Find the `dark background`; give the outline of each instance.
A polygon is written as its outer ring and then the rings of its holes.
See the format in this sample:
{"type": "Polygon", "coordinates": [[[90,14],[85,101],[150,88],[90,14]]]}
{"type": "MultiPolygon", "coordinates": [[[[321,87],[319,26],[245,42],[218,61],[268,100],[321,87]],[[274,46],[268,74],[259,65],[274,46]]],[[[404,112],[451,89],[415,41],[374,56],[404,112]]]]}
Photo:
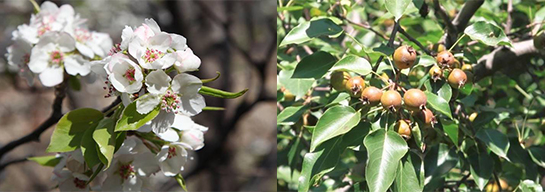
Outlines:
{"type": "MultiPolygon", "coordinates": [[[[154,18],[163,31],[180,34],[188,38],[188,44],[202,61],[200,70],[192,74],[204,79],[214,77],[219,70],[221,78],[205,85],[229,91],[249,90],[244,96],[236,99],[222,99],[206,97],[207,106],[225,107],[226,111],[206,111],[193,118],[196,122],[210,128],[205,135],[205,147],[191,155],[194,159],[187,163],[183,175],[187,182],[189,191],[276,191],[276,139],[275,134],[276,106],[275,101],[276,91],[276,64],[275,2],[254,0],[242,1],[169,1],[93,0],[81,1],[71,0],[69,1],[54,1],[57,5],[71,4],[82,17],[88,19],[87,24],[91,30],[109,33],[115,43],[121,42],[121,32],[125,25],[138,26],[147,18],[154,18]]],[[[49,116],[54,97],[53,89],[42,87],[36,78],[37,85],[30,86],[9,67],[4,56],[6,49],[11,43],[11,33],[18,25],[29,22],[33,7],[29,1],[21,0],[0,1],[0,86],[0,147],[31,132],[49,116]]],[[[0,172],[0,191],[58,191],[50,180],[52,169],[29,161],[10,165],[0,172]]],[[[84,107],[101,109],[109,105],[115,98],[103,98],[106,93],[99,82],[91,84],[83,84],[80,91],[69,91],[63,105],[63,112],[84,107]]],[[[54,127],[41,134],[40,142],[31,142],[18,147],[4,156],[0,163],[31,156],[43,156],[54,127]]],[[[155,191],[182,191],[175,180],[157,175],[154,179],[155,191]]]]}

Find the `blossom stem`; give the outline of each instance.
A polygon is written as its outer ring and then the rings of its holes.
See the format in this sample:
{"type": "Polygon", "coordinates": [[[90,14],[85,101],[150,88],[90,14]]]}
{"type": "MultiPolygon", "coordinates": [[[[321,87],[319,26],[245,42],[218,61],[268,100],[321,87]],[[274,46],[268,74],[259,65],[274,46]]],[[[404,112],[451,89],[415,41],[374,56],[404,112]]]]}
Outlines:
{"type": "Polygon", "coordinates": [[[29,0],[32,4],[34,8],[35,13],[39,13],[40,12],[40,8],[35,0],[29,0]]]}

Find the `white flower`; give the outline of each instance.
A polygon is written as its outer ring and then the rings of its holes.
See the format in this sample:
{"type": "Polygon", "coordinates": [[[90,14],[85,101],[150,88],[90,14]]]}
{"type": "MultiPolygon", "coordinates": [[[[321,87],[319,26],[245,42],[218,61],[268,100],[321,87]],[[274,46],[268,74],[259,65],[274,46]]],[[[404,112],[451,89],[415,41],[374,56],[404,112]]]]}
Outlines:
{"type": "Polygon", "coordinates": [[[174,124],[175,115],[179,112],[188,115],[194,115],[200,113],[205,106],[205,102],[203,97],[198,92],[202,84],[201,80],[194,76],[184,73],[176,75],[172,80],[163,70],[156,70],[147,75],[146,82],[147,90],[151,93],[138,98],[136,105],[138,113],[143,114],[148,113],[159,105],[161,110],[157,116],[151,121],[151,128],[157,135],[164,132],[174,124]]]}
{"type": "Polygon", "coordinates": [[[125,42],[131,40],[128,44],[128,51],[130,55],[134,57],[143,68],[150,69],[165,69],[173,65],[176,59],[176,54],[168,51],[168,50],[173,42],[173,37],[174,37],[177,42],[186,40],[180,40],[177,36],[172,36],[168,33],[162,32],[156,22],[152,19],[146,19],[144,24],[143,24],[131,33],[131,30],[125,28],[122,35],[123,41],[121,45],[122,50],[126,44],[125,42]]]}
{"type": "Polygon", "coordinates": [[[175,68],[180,72],[184,72],[193,71],[197,70],[200,66],[201,62],[200,58],[194,54],[192,50],[188,48],[184,50],[178,50],[176,51],[177,57],[177,59],[174,65],[175,68]]]}
{"type": "Polygon", "coordinates": [[[187,160],[188,152],[180,144],[173,143],[169,145],[164,145],[161,149],[161,151],[157,154],[156,158],[159,163],[161,170],[165,176],[173,176],[177,175],[181,171],[182,171],[185,164],[187,160]]]}
{"type": "Polygon", "coordinates": [[[16,30],[12,32],[12,40],[23,40],[29,42],[27,43],[35,44],[39,41],[38,34],[38,29],[35,27],[30,26],[26,24],[22,24],[24,25],[19,25],[16,30]]]}
{"type": "Polygon", "coordinates": [[[117,54],[112,56],[109,63],[104,66],[105,70],[109,75],[108,78],[111,82],[115,89],[120,92],[129,93],[135,93],[139,91],[142,87],[143,75],[140,67],[125,55],[121,54],[117,54]]]}
{"type": "Polygon", "coordinates": [[[109,51],[113,44],[111,39],[108,34],[105,33],[91,32],[84,28],[76,28],[73,33],[73,35],[76,41],[76,47],[79,52],[83,55],[89,58],[94,58],[96,54],[98,57],[105,57],[109,51]]]}
{"type": "Polygon", "coordinates": [[[90,72],[90,67],[84,64],[88,63],[80,56],[68,53],[75,49],[75,43],[73,38],[68,33],[62,32],[49,32],[43,36],[34,48],[32,49],[28,66],[31,71],[39,74],[39,78],[44,86],[48,86],[49,87],[57,85],[63,81],[64,71],[63,67],[66,68],[66,72],[71,75],[75,75],[80,74],[84,76],[90,72]]]}
{"type": "Polygon", "coordinates": [[[77,191],[77,192],[90,190],[86,183],[89,181],[89,176],[85,175],[85,168],[84,159],[82,153],[80,149],[74,151],[60,154],[57,155],[62,157],[59,163],[54,167],[53,173],[52,180],[58,182],[60,191],[68,191],[72,192],[77,191]]]}
{"type": "MultiPolygon", "coordinates": [[[[58,32],[63,31],[69,25],[73,24],[75,20],[75,14],[74,10],[72,6],[68,4],[62,5],[60,8],[55,4],[49,1],[46,1],[41,5],[39,13],[31,16],[30,26],[37,28],[37,33],[38,37],[44,35],[48,32],[54,31],[58,32]]],[[[67,29],[71,29],[70,25],[67,29]]]]}
{"type": "Polygon", "coordinates": [[[8,60],[8,64],[13,66],[17,66],[19,69],[19,74],[26,79],[29,85],[33,85],[34,75],[30,70],[28,66],[28,63],[30,59],[30,57],[32,46],[30,43],[22,39],[18,39],[16,40],[15,40],[14,44],[8,47],[7,50],[6,56],[8,60]]]}
{"type": "Polygon", "coordinates": [[[125,140],[125,141],[114,157],[114,160],[110,168],[106,171],[107,175],[102,187],[102,191],[141,191],[147,180],[147,177],[156,172],[160,169],[154,154],[151,153],[142,143],[139,139],[129,138],[125,140]]]}
{"type": "Polygon", "coordinates": [[[204,147],[204,133],[209,129],[201,125],[197,124],[188,116],[181,114],[177,114],[175,117],[174,124],[173,122],[172,127],[181,131],[180,138],[178,142],[184,147],[191,150],[198,150],[204,147]]]}

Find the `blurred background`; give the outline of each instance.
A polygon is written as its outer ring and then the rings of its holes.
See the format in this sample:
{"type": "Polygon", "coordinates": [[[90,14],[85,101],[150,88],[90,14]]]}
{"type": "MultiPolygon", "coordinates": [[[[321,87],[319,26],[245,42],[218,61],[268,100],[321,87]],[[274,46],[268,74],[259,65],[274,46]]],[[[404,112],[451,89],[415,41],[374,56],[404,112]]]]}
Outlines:
{"type": "MultiPolygon", "coordinates": [[[[180,34],[188,38],[188,44],[202,61],[200,70],[192,74],[202,78],[213,78],[218,70],[222,76],[217,80],[205,85],[225,90],[235,92],[248,88],[249,90],[244,96],[236,99],[222,99],[206,97],[207,106],[225,107],[226,111],[206,111],[193,118],[196,122],[210,128],[205,135],[205,147],[191,155],[193,159],[187,163],[186,169],[183,173],[189,191],[276,191],[276,102],[276,43],[275,2],[254,0],[238,1],[168,1],[156,0],[150,1],[118,0],[114,1],[100,0],[53,0],[58,5],[71,4],[81,16],[88,19],[87,24],[91,30],[109,33],[115,43],[121,42],[121,32],[125,25],[138,26],[147,18],[154,18],[163,31],[180,34]]],[[[19,25],[29,22],[33,8],[31,2],[24,0],[1,0],[0,5],[0,65],[0,147],[31,132],[50,116],[54,95],[54,88],[45,88],[38,83],[29,87],[24,79],[18,76],[16,69],[10,69],[4,56],[6,49],[11,43],[11,33],[19,25]]],[[[58,191],[50,180],[52,168],[41,166],[34,162],[28,161],[10,165],[0,171],[0,191],[58,191]]],[[[83,84],[80,91],[69,90],[63,104],[63,112],[84,107],[101,109],[109,105],[115,98],[103,98],[107,91],[102,89],[103,85],[97,81],[92,84],[83,84]]],[[[53,130],[52,126],[40,136],[40,141],[27,143],[18,147],[3,157],[0,164],[31,156],[43,156],[53,130]]],[[[183,191],[174,179],[156,175],[153,182],[157,191],[183,191]]],[[[37,0],[39,5],[43,1],[37,0]]]]}

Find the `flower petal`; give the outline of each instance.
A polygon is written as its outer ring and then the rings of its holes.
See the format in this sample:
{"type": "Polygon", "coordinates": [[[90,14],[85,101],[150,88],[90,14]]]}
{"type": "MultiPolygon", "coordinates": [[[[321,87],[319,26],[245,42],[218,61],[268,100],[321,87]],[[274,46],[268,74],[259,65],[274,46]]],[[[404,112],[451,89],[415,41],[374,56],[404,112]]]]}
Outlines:
{"type": "Polygon", "coordinates": [[[187,130],[193,129],[193,128],[195,124],[193,120],[187,115],[181,114],[180,113],[175,115],[174,124],[173,122],[172,127],[182,131],[187,130]]]}
{"type": "Polygon", "coordinates": [[[142,153],[135,155],[135,156],[133,164],[138,175],[141,176],[149,176],[154,173],[160,170],[159,166],[154,154],[150,152],[144,152],[146,153],[142,153]]]}
{"type": "Polygon", "coordinates": [[[165,132],[161,133],[157,133],[156,135],[160,138],[166,141],[171,142],[175,142],[179,140],[179,136],[177,132],[173,129],[171,128],[167,128],[165,132]]]}
{"type": "Polygon", "coordinates": [[[154,133],[158,134],[166,132],[167,129],[170,128],[174,121],[175,115],[175,113],[173,112],[168,112],[161,110],[157,116],[151,121],[151,126],[154,133]]]}
{"type": "Polygon", "coordinates": [[[205,101],[203,96],[199,94],[197,94],[192,97],[182,96],[181,99],[181,104],[180,112],[190,116],[193,116],[200,113],[205,106],[206,106],[205,101]]]}
{"type": "Polygon", "coordinates": [[[157,70],[150,73],[146,76],[146,80],[145,83],[149,92],[156,95],[163,94],[166,92],[170,85],[171,78],[162,70],[157,70]]]}
{"type": "Polygon", "coordinates": [[[138,113],[142,114],[146,114],[153,110],[160,103],[161,99],[159,96],[151,94],[147,94],[142,96],[136,100],[136,108],[138,113]]]}
{"type": "Polygon", "coordinates": [[[177,70],[181,72],[196,71],[200,66],[201,65],[201,61],[199,57],[195,55],[191,49],[187,48],[186,50],[176,52],[177,56],[177,61],[175,62],[175,66],[177,70]]]}
{"type": "Polygon", "coordinates": [[[78,74],[85,76],[90,73],[90,67],[87,65],[85,65],[85,60],[79,55],[73,55],[69,56],[66,56],[64,59],[65,68],[67,73],[74,76],[78,74]]]}
{"type": "Polygon", "coordinates": [[[157,34],[161,32],[160,28],[155,20],[151,18],[147,18],[144,20],[144,24],[148,26],[155,34],[157,34]]]}
{"type": "Polygon", "coordinates": [[[40,73],[44,71],[49,65],[49,56],[48,52],[51,50],[55,49],[53,44],[47,44],[43,46],[36,46],[32,49],[30,57],[30,60],[28,65],[30,70],[35,73],[40,73]]]}
{"type": "Polygon", "coordinates": [[[168,35],[170,35],[172,39],[172,42],[171,47],[177,50],[186,50],[187,46],[187,39],[183,36],[176,34],[172,33],[168,35]]]}
{"type": "Polygon", "coordinates": [[[142,184],[142,180],[137,177],[138,176],[133,175],[129,175],[128,178],[123,181],[123,191],[126,192],[137,192],[141,191],[142,184]]]}
{"type": "Polygon", "coordinates": [[[172,90],[177,93],[186,96],[192,96],[196,95],[202,86],[202,81],[198,78],[192,75],[184,73],[182,73],[177,75],[173,78],[172,85],[172,90]]]}
{"type": "Polygon", "coordinates": [[[39,74],[39,78],[43,85],[47,87],[51,87],[55,86],[59,84],[63,81],[63,77],[64,71],[62,67],[49,67],[39,74]]]}
{"type": "Polygon", "coordinates": [[[83,55],[89,58],[94,58],[94,53],[92,49],[88,46],[84,44],[77,42],[76,43],[76,47],[79,52],[83,55]]]}
{"type": "Polygon", "coordinates": [[[196,130],[190,130],[186,131],[182,131],[182,133],[180,143],[189,149],[193,150],[197,150],[201,149],[204,145],[204,134],[202,131],[196,130]]]}

